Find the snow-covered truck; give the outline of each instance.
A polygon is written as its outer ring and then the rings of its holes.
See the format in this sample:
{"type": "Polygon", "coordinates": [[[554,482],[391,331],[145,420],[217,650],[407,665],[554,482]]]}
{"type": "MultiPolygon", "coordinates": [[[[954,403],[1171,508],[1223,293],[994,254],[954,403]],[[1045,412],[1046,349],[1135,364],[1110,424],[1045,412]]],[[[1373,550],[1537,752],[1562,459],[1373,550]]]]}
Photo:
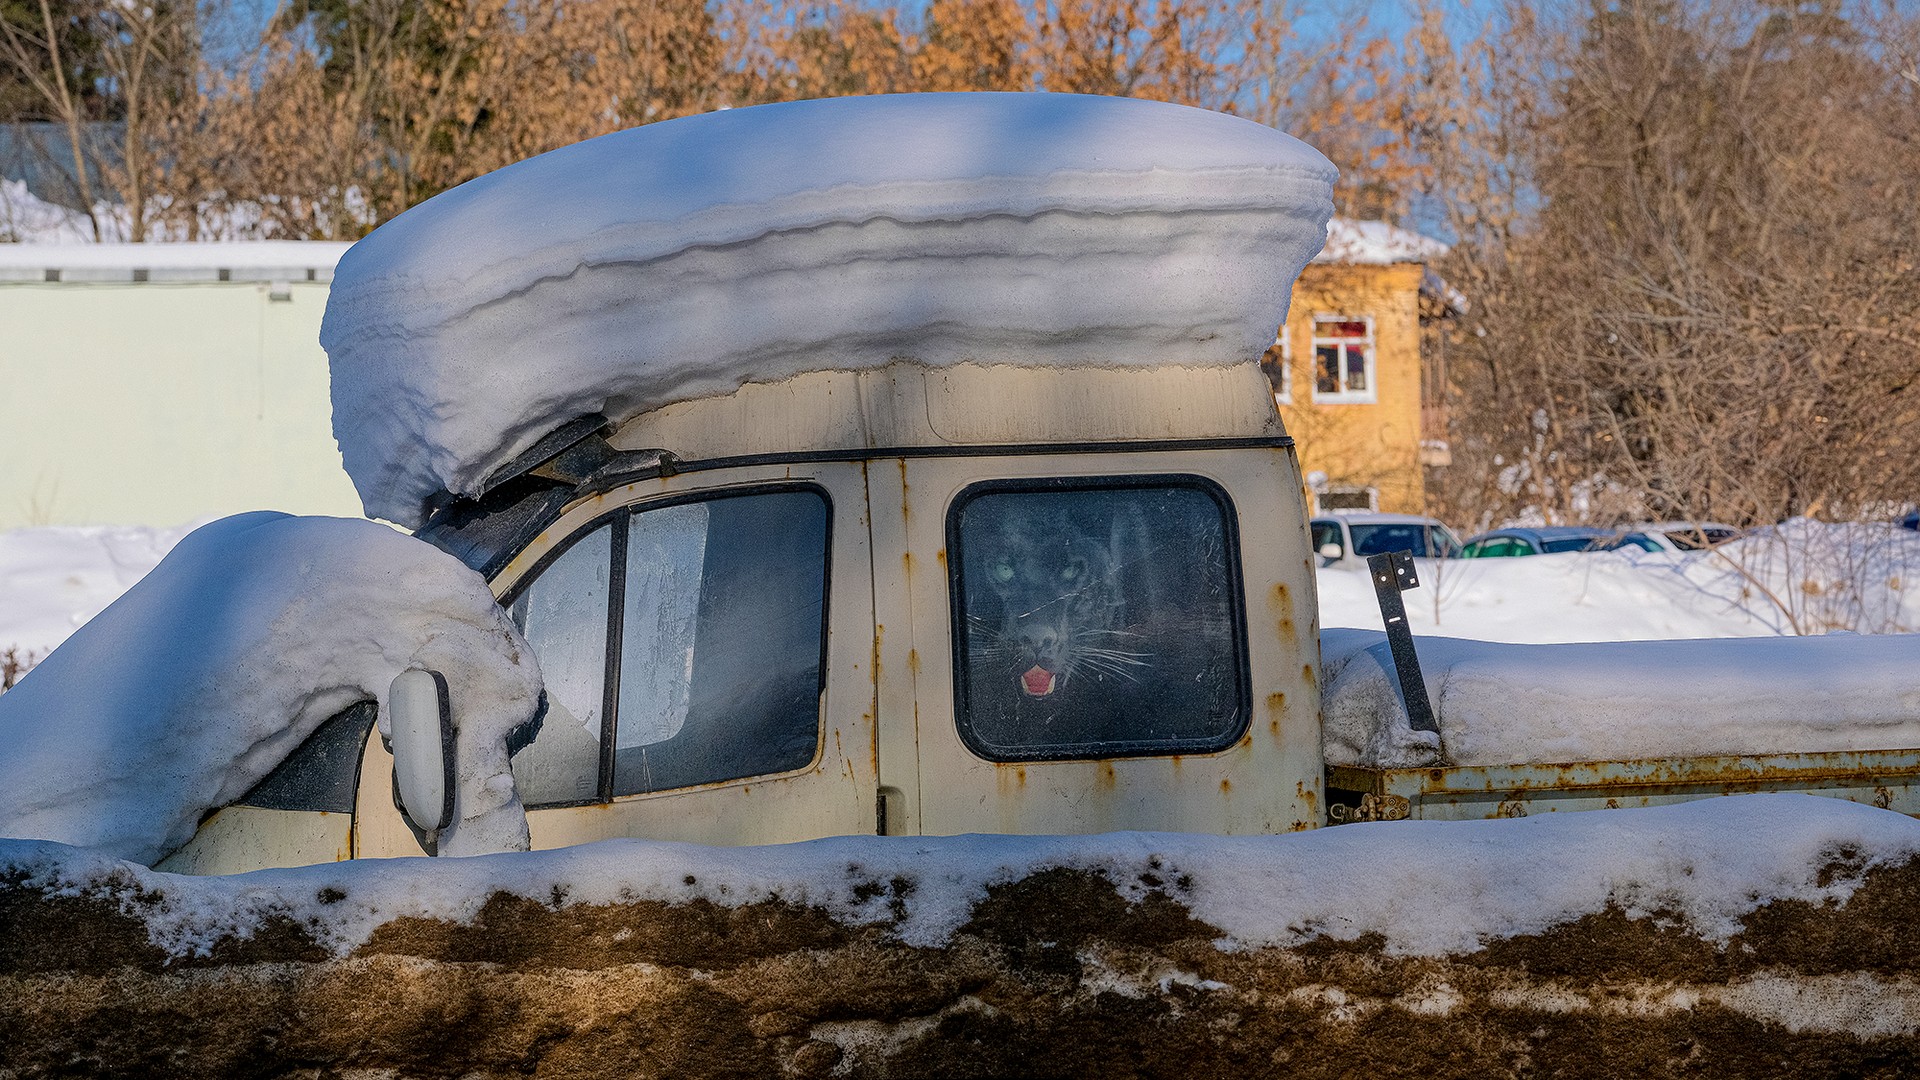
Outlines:
{"type": "MultiPolygon", "coordinates": [[[[539,660],[545,710],[509,737],[513,778],[535,848],[630,836],[718,844],[772,843],[843,834],[1075,833],[1138,829],[1260,835],[1370,817],[1447,816],[1654,802],[1736,790],[1811,789],[1917,811],[1915,752],[1489,766],[1449,762],[1440,732],[1381,735],[1408,722],[1384,706],[1340,729],[1351,752],[1329,770],[1314,566],[1297,460],[1257,361],[1330,217],[1331,166],[1308,146],[1259,124],[1162,103],[1056,95],[912,95],[763,106],[650,125],[536,157],[438,196],[373,232],[341,261],[322,336],[333,363],[336,435],[370,514],[399,524],[483,574],[539,660]]],[[[429,670],[396,681],[379,731],[372,702],[331,719],[249,794],[214,813],[161,868],[201,872],[430,851],[453,806],[450,747],[464,688],[429,670]]],[[[1362,641],[1338,665],[1360,687],[1383,653],[1362,641]]]]}

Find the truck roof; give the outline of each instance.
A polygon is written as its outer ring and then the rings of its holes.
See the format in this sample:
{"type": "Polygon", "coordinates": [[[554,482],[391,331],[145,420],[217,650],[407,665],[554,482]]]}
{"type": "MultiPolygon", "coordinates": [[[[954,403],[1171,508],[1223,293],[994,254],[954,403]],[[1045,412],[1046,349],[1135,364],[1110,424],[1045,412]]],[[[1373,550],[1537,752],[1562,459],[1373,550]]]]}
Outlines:
{"type": "Polygon", "coordinates": [[[1254,382],[1258,357],[1283,319],[1293,279],[1325,240],[1334,168],[1316,151],[1276,130],[1239,118],[1159,102],[1053,94],[935,94],[793,102],[678,119],[605,136],[519,163],[439,195],[382,226],[341,258],[321,335],[332,365],[336,438],[369,514],[416,527],[449,496],[480,495],[552,432],[584,416],[617,424],[758,384],[804,383],[790,392],[741,395],[736,409],[683,409],[685,437],[745,440],[770,451],[919,438],[1152,437],[1245,429],[1247,420],[1201,417],[1228,392],[1208,382],[1113,376],[1164,368],[1247,370],[1219,380],[1254,382]],[[863,396],[880,387],[830,375],[885,370],[886,402],[863,396]],[[1078,394],[1109,398],[1095,424],[1080,423],[1078,394]],[[1066,381],[1030,376],[1040,369],[1082,371],[1066,381]],[[960,397],[986,390],[975,417],[960,397]]]}

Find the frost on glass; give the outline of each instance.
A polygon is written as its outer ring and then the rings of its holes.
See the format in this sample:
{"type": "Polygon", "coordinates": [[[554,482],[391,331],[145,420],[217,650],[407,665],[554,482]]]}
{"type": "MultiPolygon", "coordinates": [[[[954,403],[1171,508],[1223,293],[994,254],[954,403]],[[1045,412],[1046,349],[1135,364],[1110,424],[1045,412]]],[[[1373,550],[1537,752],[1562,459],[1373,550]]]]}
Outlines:
{"type": "Polygon", "coordinates": [[[571,546],[516,597],[510,608],[511,618],[531,645],[545,680],[548,708],[534,741],[512,757],[512,772],[523,803],[532,806],[591,800],[597,796],[606,657],[611,556],[611,526],[602,526],[571,546]]]}
{"type": "Polygon", "coordinates": [[[646,511],[632,516],[628,541],[615,750],[615,795],[654,791],[788,771],[808,766],[817,751],[826,587],[827,503],[814,491],[796,491],[731,497],[646,511]]]}
{"type": "Polygon", "coordinates": [[[1198,486],[1169,486],[987,492],[965,500],[955,514],[953,542],[960,552],[956,629],[959,644],[958,721],[963,737],[985,757],[1002,760],[1187,752],[1224,748],[1240,735],[1245,723],[1242,664],[1225,514],[1215,496],[1198,486]]]}

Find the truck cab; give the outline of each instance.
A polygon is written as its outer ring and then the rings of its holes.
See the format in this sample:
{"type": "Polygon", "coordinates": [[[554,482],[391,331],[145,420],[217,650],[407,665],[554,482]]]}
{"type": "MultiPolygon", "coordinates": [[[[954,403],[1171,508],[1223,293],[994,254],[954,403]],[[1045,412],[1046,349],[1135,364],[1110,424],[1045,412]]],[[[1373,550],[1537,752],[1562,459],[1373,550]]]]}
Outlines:
{"type": "MultiPolygon", "coordinates": [[[[1245,835],[1311,828],[1324,820],[1318,705],[1316,597],[1297,459],[1254,364],[1214,368],[1047,368],[899,363],[875,370],[819,372],[659,408],[615,425],[585,417],[538,446],[485,496],[444,506],[418,534],[483,573],[536,654],[546,681],[546,712],[513,752],[513,774],[536,849],[624,836],[718,844],[781,843],[839,834],[1076,833],[1147,829],[1245,835]]],[[[164,868],[208,872],[355,857],[421,854],[422,838],[395,807],[392,756],[364,709],[332,722],[250,795],[217,813],[164,868]]]]}

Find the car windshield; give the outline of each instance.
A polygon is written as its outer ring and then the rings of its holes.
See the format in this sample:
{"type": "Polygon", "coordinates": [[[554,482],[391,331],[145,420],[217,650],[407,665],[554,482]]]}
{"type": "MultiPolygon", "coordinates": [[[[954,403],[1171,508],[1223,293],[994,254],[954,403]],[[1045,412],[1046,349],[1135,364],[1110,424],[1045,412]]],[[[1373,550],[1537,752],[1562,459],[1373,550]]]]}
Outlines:
{"type": "Polygon", "coordinates": [[[1544,540],[1541,545],[1545,553],[1613,551],[1624,547],[1634,547],[1649,551],[1659,550],[1659,545],[1638,532],[1592,537],[1572,537],[1544,540]]]}
{"type": "Polygon", "coordinates": [[[1451,537],[1440,527],[1415,523],[1389,523],[1385,524],[1350,524],[1349,529],[1353,542],[1355,555],[1364,556],[1407,550],[1417,557],[1448,557],[1456,550],[1451,537]]]}

